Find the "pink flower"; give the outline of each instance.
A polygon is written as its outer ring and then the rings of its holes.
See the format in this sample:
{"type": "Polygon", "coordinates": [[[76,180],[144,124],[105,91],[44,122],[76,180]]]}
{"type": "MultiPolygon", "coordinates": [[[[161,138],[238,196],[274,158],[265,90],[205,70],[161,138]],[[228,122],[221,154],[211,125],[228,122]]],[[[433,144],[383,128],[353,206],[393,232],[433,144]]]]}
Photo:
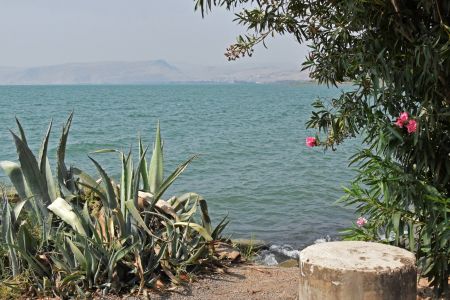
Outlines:
{"type": "Polygon", "coordinates": [[[406,125],[407,131],[408,133],[412,133],[416,132],[417,128],[417,122],[414,120],[409,120],[408,124],[406,125]]]}
{"type": "Polygon", "coordinates": [[[403,123],[407,122],[409,118],[409,114],[407,112],[404,112],[400,113],[399,119],[403,122],[401,123],[403,123]]]}
{"type": "Polygon", "coordinates": [[[315,137],[307,137],[306,140],[306,144],[308,147],[312,147],[317,146],[317,142],[315,137]]]}
{"type": "Polygon", "coordinates": [[[398,117],[395,123],[396,126],[400,128],[404,127],[403,126],[403,121],[399,118],[398,117]]]}
{"type": "Polygon", "coordinates": [[[395,123],[396,126],[400,128],[403,128],[403,124],[404,126],[407,121],[408,123],[409,116],[410,115],[406,112],[401,112],[395,123]]]}
{"type": "Polygon", "coordinates": [[[366,219],[363,217],[359,217],[356,222],[356,224],[358,227],[362,227],[368,222],[367,219],[366,219]]]}

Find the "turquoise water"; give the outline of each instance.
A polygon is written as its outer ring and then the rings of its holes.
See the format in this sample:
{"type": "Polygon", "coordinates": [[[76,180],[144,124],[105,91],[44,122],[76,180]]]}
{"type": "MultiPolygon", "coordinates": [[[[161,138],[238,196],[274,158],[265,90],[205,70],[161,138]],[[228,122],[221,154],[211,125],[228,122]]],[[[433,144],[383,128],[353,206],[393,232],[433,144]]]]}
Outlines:
{"type": "MultiPolygon", "coordinates": [[[[62,125],[70,111],[75,110],[74,122],[69,139],[67,162],[92,171],[93,167],[87,157],[87,153],[104,148],[127,149],[136,142],[139,132],[147,144],[152,144],[156,122],[160,120],[165,146],[167,172],[194,153],[200,155],[165,196],[191,191],[201,193],[208,201],[213,219],[217,221],[228,213],[231,221],[227,233],[235,237],[252,237],[276,243],[287,243],[297,247],[302,247],[328,235],[336,236],[338,230],[350,224],[354,217],[352,211],[332,204],[342,195],[341,188],[354,174],[347,166],[347,159],[354,147],[351,142],[334,152],[324,152],[320,149],[305,147],[305,137],[315,132],[305,131],[305,124],[312,110],[310,104],[317,97],[327,98],[338,94],[340,90],[309,84],[286,85],[222,84],[216,85],[89,86],[0,86],[0,139],[1,143],[0,160],[16,160],[16,154],[8,128],[15,128],[14,114],[21,120],[33,149],[37,151],[44,132],[52,117],[54,125],[50,151],[53,157],[62,125]]],[[[112,154],[97,154],[96,158],[105,165],[107,172],[117,177],[120,163],[117,156],[112,154]]]]}

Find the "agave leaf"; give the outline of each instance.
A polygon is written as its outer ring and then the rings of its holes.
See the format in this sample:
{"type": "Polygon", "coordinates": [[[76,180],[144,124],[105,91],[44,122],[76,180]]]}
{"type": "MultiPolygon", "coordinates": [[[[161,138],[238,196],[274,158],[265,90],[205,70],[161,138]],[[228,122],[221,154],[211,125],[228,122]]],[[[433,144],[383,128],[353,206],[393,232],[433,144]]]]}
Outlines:
{"type": "Polygon", "coordinates": [[[127,167],[128,163],[127,159],[123,153],[121,153],[122,167],[121,173],[120,194],[120,208],[122,213],[126,218],[126,214],[125,203],[130,198],[127,198],[127,191],[129,187],[128,185],[128,181],[127,176],[128,176],[127,167]]]}
{"type": "Polygon", "coordinates": [[[139,156],[142,157],[144,156],[142,164],[140,166],[140,174],[142,178],[143,184],[143,191],[148,192],[150,192],[150,188],[149,175],[147,169],[148,168],[144,153],[146,150],[144,152],[144,147],[143,146],[141,137],[139,137],[139,156]]]}
{"type": "Polygon", "coordinates": [[[178,249],[176,254],[176,258],[178,259],[183,255],[188,254],[188,250],[186,246],[187,241],[188,241],[189,232],[189,228],[187,225],[182,235],[179,248],[178,249]]]}
{"type": "Polygon", "coordinates": [[[45,208],[52,203],[48,193],[47,184],[46,178],[41,175],[38,164],[35,157],[27,145],[15,134],[11,131],[13,137],[15,142],[20,163],[22,172],[24,176],[28,186],[34,197],[35,204],[39,209],[42,215],[41,220],[47,219],[48,214],[48,210],[45,208]]]}
{"type": "Polygon", "coordinates": [[[30,255],[23,249],[15,245],[9,244],[7,244],[19,252],[20,252],[22,258],[26,260],[30,268],[35,272],[41,277],[50,277],[49,274],[48,269],[38,260],[34,257],[30,255]]]}
{"type": "Polygon", "coordinates": [[[203,254],[206,250],[206,245],[202,245],[194,254],[194,255],[189,258],[186,262],[185,264],[187,265],[191,264],[195,264],[201,258],[203,254]]]}
{"type": "Polygon", "coordinates": [[[167,243],[163,243],[160,248],[158,254],[155,256],[152,255],[151,259],[149,261],[148,266],[145,271],[145,274],[153,272],[158,266],[160,261],[164,255],[165,257],[166,255],[168,250],[167,246],[168,244],[167,243]]]}
{"type": "Polygon", "coordinates": [[[121,211],[122,210],[114,209],[112,212],[116,217],[119,224],[120,231],[122,236],[123,236],[127,233],[126,228],[125,219],[121,211]]]}
{"type": "Polygon", "coordinates": [[[158,120],[157,126],[154,146],[152,155],[150,163],[148,175],[149,181],[150,192],[156,195],[159,191],[163,182],[164,172],[163,155],[163,151],[161,142],[160,127],[158,120]]]}
{"type": "MultiPolygon", "coordinates": [[[[65,159],[66,147],[69,133],[73,117],[73,112],[71,112],[67,120],[65,125],[63,127],[61,135],[59,144],[57,148],[57,173],[58,181],[60,186],[65,186],[68,184],[74,184],[65,164],[65,159]]],[[[75,187],[73,186],[69,186],[69,190],[75,187]]]]}
{"type": "Polygon", "coordinates": [[[192,216],[196,213],[197,209],[197,201],[195,201],[194,206],[193,204],[189,210],[189,211],[179,214],[179,219],[182,219],[180,220],[185,221],[192,218],[192,216]]]}
{"type": "Polygon", "coordinates": [[[138,245],[138,242],[135,243],[127,247],[123,247],[121,248],[112,255],[108,263],[108,282],[111,283],[112,281],[113,274],[116,267],[117,262],[119,261],[125,256],[138,245]]]}
{"type": "Polygon", "coordinates": [[[210,219],[208,211],[207,202],[201,196],[198,200],[198,201],[200,205],[201,215],[203,226],[210,235],[211,235],[212,231],[211,219],[210,219]]]}
{"type": "Polygon", "coordinates": [[[65,237],[64,238],[64,234],[58,233],[57,232],[57,237],[55,245],[56,245],[58,252],[62,255],[64,262],[65,262],[69,265],[70,269],[72,269],[76,268],[76,261],[69,248],[71,247],[66,244],[68,244],[65,237]]]}
{"type": "Polygon", "coordinates": [[[215,240],[219,239],[222,232],[228,224],[229,223],[228,216],[229,215],[226,215],[217,226],[216,226],[211,235],[214,240],[215,240]]]}
{"type": "Polygon", "coordinates": [[[52,125],[52,120],[49,125],[48,129],[42,143],[39,153],[39,159],[38,161],[40,169],[42,176],[46,178],[50,199],[55,199],[57,198],[57,194],[56,187],[51,170],[51,169],[47,154],[48,150],[48,143],[51,131],[52,125]]]}
{"type": "Polygon", "coordinates": [[[28,253],[34,253],[35,251],[36,246],[36,242],[27,227],[28,226],[26,223],[22,223],[19,227],[19,229],[17,235],[17,243],[18,247],[19,247],[28,253]]]}
{"type": "Polygon", "coordinates": [[[199,233],[206,241],[211,241],[213,240],[211,236],[204,227],[200,225],[195,223],[185,222],[177,222],[172,225],[177,226],[187,226],[193,229],[199,233]]]}
{"type": "Polygon", "coordinates": [[[156,202],[171,185],[181,174],[194,159],[197,158],[197,155],[194,155],[186,161],[177,167],[175,171],[163,182],[158,190],[158,192],[153,200],[153,202],[150,207],[153,209],[156,202]]]}
{"type": "Polygon", "coordinates": [[[87,235],[81,221],[77,215],[73,210],[72,206],[62,198],[57,198],[52,204],[48,206],[49,211],[50,210],[68,224],[76,231],[82,235],[87,235]]]}
{"type": "Polygon", "coordinates": [[[91,157],[89,157],[92,162],[93,162],[101,176],[103,185],[104,185],[106,192],[106,196],[107,202],[102,204],[107,208],[110,210],[116,209],[117,205],[116,196],[112,185],[111,180],[107,174],[98,162],[91,157]]]}
{"type": "Polygon", "coordinates": [[[78,263],[82,266],[82,270],[86,270],[87,264],[86,259],[82,252],[81,251],[73,242],[68,236],[66,239],[66,240],[73,254],[78,263]]]}
{"type": "Polygon", "coordinates": [[[84,252],[83,252],[86,263],[85,271],[86,273],[86,278],[91,279],[93,276],[92,272],[93,262],[92,252],[90,250],[87,239],[84,239],[84,244],[83,246],[84,252]]]}
{"type": "Polygon", "coordinates": [[[174,209],[176,211],[180,210],[184,205],[187,202],[194,198],[198,198],[201,196],[196,193],[195,193],[189,192],[191,193],[186,193],[180,196],[175,198],[171,201],[172,200],[168,200],[168,201],[174,209]]]}
{"type": "Polygon", "coordinates": [[[134,201],[133,199],[126,201],[126,206],[128,210],[132,216],[137,222],[150,236],[158,238],[158,237],[155,236],[147,226],[141,216],[134,203],[134,201]]]}
{"type": "Polygon", "coordinates": [[[27,192],[25,179],[24,179],[22,171],[19,164],[9,161],[1,161],[0,164],[0,168],[2,168],[4,172],[9,178],[11,182],[16,190],[20,198],[20,199],[24,200],[28,198],[30,196],[27,192]]]}
{"type": "MultiPolygon", "coordinates": [[[[53,255],[51,255],[50,258],[56,267],[57,269],[66,271],[66,272],[70,271],[71,268],[62,260],[53,255]]],[[[64,277],[61,281],[61,287],[63,286],[62,282],[66,280],[66,278],[70,276],[69,274],[68,276],[64,277]]]]}
{"type": "Polygon", "coordinates": [[[147,148],[141,152],[140,155],[138,165],[134,175],[135,181],[134,179],[133,193],[129,195],[135,200],[135,204],[137,205],[137,202],[139,190],[140,178],[139,173],[140,175],[140,171],[144,166],[145,168],[145,156],[147,152],[148,148],[147,148]]]}
{"type": "Polygon", "coordinates": [[[2,220],[2,237],[3,241],[7,246],[10,265],[13,275],[13,276],[17,276],[20,272],[19,267],[19,262],[17,254],[14,247],[13,248],[15,237],[13,232],[14,224],[14,220],[11,213],[11,208],[9,203],[4,194],[3,197],[2,220]]]}
{"type": "Polygon", "coordinates": [[[22,210],[24,206],[27,202],[29,200],[22,200],[15,205],[13,211],[14,209],[14,217],[16,221],[19,217],[22,210]]]}
{"type": "MultiPolygon", "coordinates": [[[[135,192],[135,190],[139,188],[139,177],[134,176],[136,175],[139,176],[139,174],[134,172],[134,165],[133,160],[130,153],[127,159],[126,172],[126,182],[127,188],[126,199],[127,201],[131,199],[135,200],[134,196],[135,192]]],[[[137,201],[135,201],[135,205],[137,205],[137,201]]]]}
{"type": "MultiPolygon", "coordinates": [[[[140,180],[140,171],[144,163],[146,153],[148,149],[145,149],[142,153],[139,160],[137,168],[133,173],[133,168],[132,159],[129,158],[129,165],[127,166],[128,176],[127,174],[128,181],[127,186],[128,184],[128,192],[127,194],[128,200],[133,200],[135,208],[138,206],[138,199],[140,180]]],[[[127,217],[127,219],[130,224],[130,228],[133,233],[136,233],[137,229],[136,219],[127,217]]],[[[147,220],[147,216],[144,222],[145,224],[147,220]]]]}
{"type": "Polygon", "coordinates": [[[23,142],[27,144],[27,141],[25,133],[23,128],[18,118],[16,117],[15,116],[16,123],[19,131],[20,137],[20,138],[23,142]]]}
{"type": "Polygon", "coordinates": [[[78,176],[84,184],[83,186],[85,186],[91,189],[93,188],[97,191],[99,191],[95,193],[103,194],[107,193],[106,192],[102,186],[88,174],[80,169],[79,169],[75,167],[71,169],[74,175],[78,176]]]}
{"type": "Polygon", "coordinates": [[[70,283],[75,283],[85,278],[84,274],[80,271],[77,271],[75,272],[65,276],[61,281],[61,285],[60,286],[61,288],[70,283]]]}
{"type": "Polygon", "coordinates": [[[87,184],[83,182],[78,182],[78,185],[85,187],[89,189],[93,192],[98,195],[101,200],[102,204],[107,203],[108,200],[107,199],[106,194],[102,188],[101,186],[98,186],[99,189],[97,189],[97,188],[87,184]]]}

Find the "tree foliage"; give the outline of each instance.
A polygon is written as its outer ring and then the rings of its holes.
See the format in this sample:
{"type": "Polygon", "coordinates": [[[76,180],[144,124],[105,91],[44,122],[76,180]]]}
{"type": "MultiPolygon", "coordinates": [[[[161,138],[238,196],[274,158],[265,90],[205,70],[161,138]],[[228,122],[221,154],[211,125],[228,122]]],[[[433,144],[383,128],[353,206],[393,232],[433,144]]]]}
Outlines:
{"type": "Polygon", "coordinates": [[[445,0],[304,0],[300,1],[274,0],[196,0],[196,7],[204,14],[215,6],[220,6],[236,13],[235,21],[244,26],[251,33],[238,37],[237,43],[228,48],[226,56],[231,60],[251,54],[254,46],[277,34],[291,34],[301,43],[305,43],[311,48],[303,65],[310,73],[310,77],[321,83],[334,85],[351,80],[354,88],[327,102],[319,100],[314,103],[315,110],[307,126],[318,130],[322,136],[320,145],[333,148],[348,138],[360,135],[364,137],[365,149],[354,156],[351,162],[358,165],[360,173],[347,190],[347,196],[342,200],[347,204],[356,206],[358,211],[370,220],[364,228],[355,227],[347,233],[347,237],[390,242],[416,251],[420,269],[434,283],[436,294],[448,292],[450,224],[448,220],[450,211],[450,2],[445,0]],[[412,127],[405,128],[409,123],[396,122],[396,118],[406,111],[412,127]]]}

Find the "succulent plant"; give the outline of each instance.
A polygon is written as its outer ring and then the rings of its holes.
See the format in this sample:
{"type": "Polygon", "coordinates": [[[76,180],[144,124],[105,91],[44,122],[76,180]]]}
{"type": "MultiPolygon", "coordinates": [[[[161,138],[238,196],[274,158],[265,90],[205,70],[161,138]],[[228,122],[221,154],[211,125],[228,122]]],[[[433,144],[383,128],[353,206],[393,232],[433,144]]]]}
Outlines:
{"type": "Polygon", "coordinates": [[[152,156],[148,165],[146,157],[147,151],[139,138],[139,159],[134,161],[131,151],[126,154],[117,150],[100,150],[95,153],[119,153],[121,168],[120,185],[115,183],[95,158],[89,157],[100,175],[99,181],[78,167],[67,167],[64,161],[67,141],[73,116],[71,113],[63,128],[57,152],[56,179],[52,174],[47,152],[52,123],[45,134],[38,159],[28,146],[24,131],[18,119],[19,136],[12,132],[20,162],[0,161],[0,166],[9,177],[21,200],[12,207],[4,194],[2,207],[0,248],[7,253],[8,270],[2,262],[2,279],[24,273],[30,274],[32,286],[41,293],[49,292],[65,298],[76,293],[82,295],[99,288],[104,292],[128,289],[137,286],[141,289],[152,285],[162,276],[176,283],[179,274],[215,260],[213,242],[218,239],[228,222],[225,218],[213,230],[206,201],[197,193],[189,193],[166,200],[162,200],[163,194],[197,156],[192,157],[180,165],[168,176],[164,178],[163,146],[158,122],[152,156]],[[92,203],[96,203],[97,208],[93,209],[92,203]]]}

